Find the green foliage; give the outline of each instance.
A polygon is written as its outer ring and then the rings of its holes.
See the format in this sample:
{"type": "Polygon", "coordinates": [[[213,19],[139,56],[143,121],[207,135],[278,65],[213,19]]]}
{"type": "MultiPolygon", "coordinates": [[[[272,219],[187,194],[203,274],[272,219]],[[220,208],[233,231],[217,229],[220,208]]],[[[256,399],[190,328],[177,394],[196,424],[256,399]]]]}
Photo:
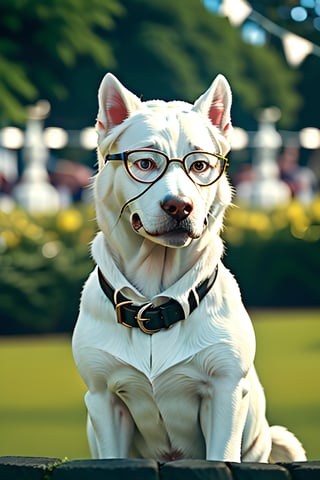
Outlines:
{"type": "Polygon", "coordinates": [[[80,57],[87,56],[105,68],[114,62],[111,50],[103,38],[103,33],[113,28],[113,18],[121,13],[121,8],[117,0],[89,0],[53,0],[46,2],[39,0],[3,0],[0,5],[0,109],[2,113],[2,121],[6,120],[21,123],[25,117],[24,103],[37,99],[39,95],[62,99],[68,94],[65,84],[67,70],[74,66],[80,57]]]}
{"type": "Polygon", "coordinates": [[[227,216],[224,236],[227,246],[224,262],[235,275],[240,285],[244,301],[248,306],[271,306],[275,307],[302,306],[320,306],[320,289],[317,277],[320,266],[319,248],[320,236],[320,197],[307,207],[294,200],[291,204],[267,212],[261,211],[247,210],[241,207],[230,209],[227,216]]]}
{"type": "Polygon", "coordinates": [[[271,210],[257,210],[245,208],[240,205],[232,207],[227,211],[225,239],[233,246],[246,243],[249,239],[254,241],[257,237],[263,240],[268,241],[274,238],[280,241],[289,242],[295,239],[317,244],[320,239],[320,197],[318,196],[310,204],[305,205],[294,199],[289,204],[285,204],[271,210]]]}
{"type": "Polygon", "coordinates": [[[127,86],[147,98],[182,99],[192,101],[207,88],[217,73],[224,73],[231,82],[234,95],[233,117],[237,125],[246,126],[246,117],[251,116],[251,122],[257,108],[273,105],[277,106],[282,110],[282,125],[291,125],[301,99],[295,90],[298,76],[288,68],[282,55],[274,48],[264,48],[246,44],[241,37],[240,30],[231,26],[228,20],[208,12],[200,0],[189,0],[187,8],[184,0],[156,0],[152,2],[145,0],[121,0],[126,13],[117,19],[115,29],[109,37],[117,59],[115,71],[127,86]]]}
{"type": "Polygon", "coordinates": [[[95,230],[95,224],[92,220],[94,216],[92,210],[83,208],[80,210],[73,208],[61,212],[56,216],[47,216],[29,217],[23,210],[16,210],[7,215],[0,212],[0,236],[2,252],[0,259],[1,269],[0,293],[1,315],[0,333],[69,331],[73,328],[77,315],[80,293],[84,282],[93,265],[90,259],[88,243],[92,240],[95,230]]]}
{"type": "MultiPolygon", "coordinates": [[[[241,91],[242,95],[236,100],[242,102],[244,110],[248,110],[254,112],[259,108],[266,108],[272,106],[280,107],[281,113],[280,125],[290,126],[294,125],[293,120],[302,103],[302,99],[296,90],[299,77],[297,73],[292,71],[286,66],[280,53],[273,47],[266,48],[243,45],[239,54],[243,59],[243,79],[241,91]]],[[[241,119],[237,124],[242,125],[241,119]]],[[[238,98],[238,93],[236,88],[236,93],[238,98]]]]}
{"type": "Polygon", "coordinates": [[[181,99],[192,101],[207,88],[217,73],[224,73],[230,81],[234,92],[233,122],[245,128],[252,128],[255,124],[255,111],[259,108],[272,105],[278,106],[282,112],[282,126],[293,126],[301,100],[297,91],[298,74],[289,69],[281,53],[273,47],[257,47],[246,44],[241,37],[240,30],[232,27],[227,19],[217,16],[205,9],[201,0],[188,0],[187,6],[184,0],[103,0],[53,0],[46,2],[39,0],[4,0],[0,6],[0,108],[2,112],[2,122],[22,122],[25,115],[24,105],[41,97],[48,99],[52,103],[51,123],[67,128],[74,129],[93,124],[97,110],[96,94],[99,82],[107,70],[113,70],[129,88],[147,98],[181,99]]]}

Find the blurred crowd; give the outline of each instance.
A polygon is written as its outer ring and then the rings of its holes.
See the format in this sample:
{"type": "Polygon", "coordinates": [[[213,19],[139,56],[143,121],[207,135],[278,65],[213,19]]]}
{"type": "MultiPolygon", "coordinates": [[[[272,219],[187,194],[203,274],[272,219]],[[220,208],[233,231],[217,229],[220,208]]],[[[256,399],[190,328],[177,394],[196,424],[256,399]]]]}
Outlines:
{"type": "Polygon", "coordinates": [[[300,149],[295,146],[288,146],[283,149],[279,155],[275,164],[270,166],[271,170],[260,172],[259,167],[251,163],[242,163],[233,178],[236,189],[236,198],[241,202],[250,203],[250,196],[254,187],[264,180],[267,190],[264,194],[269,195],[278,196],[278,203],[280,203],[294,198],[305,204],[311,203],[319,191],[320,179],[320,159],[317,155],[311,156],[309,163],[307,165],[303,165],[300,158],[300,149]],[[262,178],[264,173],[265,179],[262,178]]]}

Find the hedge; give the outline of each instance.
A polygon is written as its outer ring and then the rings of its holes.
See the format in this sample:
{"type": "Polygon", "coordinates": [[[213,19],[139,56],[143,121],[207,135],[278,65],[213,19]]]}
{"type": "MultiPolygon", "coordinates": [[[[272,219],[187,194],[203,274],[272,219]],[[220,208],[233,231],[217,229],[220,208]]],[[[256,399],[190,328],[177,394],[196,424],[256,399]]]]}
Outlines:
{"type": "Polygon", "coordinates": [[[320,284],[319,280],[320,262],[320,197],[316,197],[312,204],[305,206],[294,200],[289,205],[266,212],[242,209],[237,207],[230,209],[226,221],[227,226],[224,233],[224,237],[226,241],[226,253],[224,261],[235,275],[240,285],[245,304],[249,307],[300,307],[307,308],[320,306],[320,284]]]}
{"type": "MultiPolygon", "coordinates": [[[[82,205],[60,211],[57,215],[42,215],[32,216],[17,208],[7,213],[0,211],[0,334],[25,333],[70,332],[73,328],[77,315],[80,293],[84,282],[93,265],[89,252],[89,245],[97,230],[93,208],[82,205]]],[[[236,276],[240,284],[244,300],[248,307],[320,307],[320,286],[318,277],[320,269],[320,197],[307,207],[293,201],[290,205],[267,212],[257,211],[234,207],[229,210],[223,235],[226,246],[225,263],[236,276]]]]}
{"type": "Polygon", "coordinates": [[[89,251],[89,244],[95,234],[96,226],[92,209],[85,207],[61,210],[56,216],[30,216],[24,211],[20,209],[14,210],[7,214],[0,211],[0,247],[1,251],[0,298],[1,323],[0,334],[27,333],[67,332],[72,330],[77,316],[79,298],[83,284],[89,272],[93,266],[89,251]]]}

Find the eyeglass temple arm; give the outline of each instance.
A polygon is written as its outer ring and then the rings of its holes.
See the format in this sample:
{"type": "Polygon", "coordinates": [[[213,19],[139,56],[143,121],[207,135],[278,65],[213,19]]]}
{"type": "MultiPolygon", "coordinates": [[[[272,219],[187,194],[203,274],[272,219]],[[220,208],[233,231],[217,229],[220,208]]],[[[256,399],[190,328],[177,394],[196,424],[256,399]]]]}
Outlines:
{"type": "Polygon", "coordinates": [[[105,157],[105,163],[110,160],[120,160],[124,161],[125,159],[125,152],[120,152],[122,153],[108,154],[105,157]]]}

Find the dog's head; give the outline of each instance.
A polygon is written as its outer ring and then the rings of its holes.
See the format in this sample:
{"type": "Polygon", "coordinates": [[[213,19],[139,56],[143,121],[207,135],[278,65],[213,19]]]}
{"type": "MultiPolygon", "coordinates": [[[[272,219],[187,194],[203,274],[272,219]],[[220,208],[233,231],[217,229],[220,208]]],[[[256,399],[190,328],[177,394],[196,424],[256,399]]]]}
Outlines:
{"type": "Polygon", "coordinates": [[[229,137],[232,130],[230,119],[231,95],[229,84],[223,76],[219,75],[208,89],[193,105],[180,101],[165,102],[160,100],[143,102],[120,83],[110,72],[104,77],[99,90],[99,111],[97,120],[99,172],[94,183],[98,225],[110,240],[114,236],[116,242],[125,235],[132,245],[142,237],[158,244],[171,247],[184,247],[213,229],[216,233],[221,227],[223,212],[231,200],[231,189],[225,174],[226,161],[223,157],[230,151],[229,137]]]}

